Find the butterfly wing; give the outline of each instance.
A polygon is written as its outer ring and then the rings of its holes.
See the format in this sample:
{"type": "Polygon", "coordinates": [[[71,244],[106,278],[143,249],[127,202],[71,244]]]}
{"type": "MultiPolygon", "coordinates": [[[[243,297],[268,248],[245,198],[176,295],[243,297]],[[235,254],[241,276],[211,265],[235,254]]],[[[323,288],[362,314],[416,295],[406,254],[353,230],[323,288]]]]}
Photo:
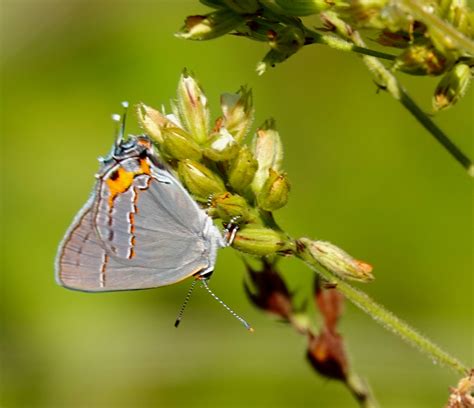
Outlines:
{"type": "Polygon", "coordinates": [[[148,173],[137,174],[128,181],[129,176],[123,172],[115,181],[119,184],[128,186],[119,194],[115,194],[116,189],[107,177],[100,181],[97,194],[98,198],[93,221],[99,237],[110,254],[122,260],[128,260],[130,265],[148,266],[159,261],[160,265],[170,267],[186,258],[186,253],[195,247],[201,251],[204,257],[207,255],[208,238],[204,233],[209,217],[200,209],[181,185],[169,172],[155,168],[148,173]],[[128,182],[121,181],[120,176],[128,182]]]}
{"type": "MultiPolygon", "coordinates": [[[[206,269],[210,266],[208,257],[203,255],[207,252],[205,242],[189,237],[184,237],[180,234],[167,234],[165,238],[155,231],[151,235],[148,229],[143,228],[151,238],[157,240],[140,249],[136,262],[119,258],[108,251],[99,237],[94,222],[94,213],[95,201],[92,197],[76,217],[60,246],[56,261],[56,279],[59,284],[72,289],[91,292],[141,289],[157,287],[175,283],[187,277],[206,269]]],[[[139,222],[146,223],[144,219],[139,222]]]]}

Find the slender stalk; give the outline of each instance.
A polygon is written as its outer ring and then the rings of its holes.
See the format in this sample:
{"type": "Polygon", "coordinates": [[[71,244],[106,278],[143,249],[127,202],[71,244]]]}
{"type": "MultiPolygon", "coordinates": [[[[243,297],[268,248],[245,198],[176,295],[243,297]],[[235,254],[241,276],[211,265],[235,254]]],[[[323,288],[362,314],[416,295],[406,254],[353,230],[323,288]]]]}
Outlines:
{"type": "Polygon", "coordinates": [[[306,29],[306,44],[322,44],[341,51],[352,52],[358,53],[364,55],[372,56],[383,59],[393,61],[397,58],[395,55],[374,50],[365,47],[361,47],[354,44],[350,42],[340,38],[333,35],[321,34],[311,30],[306,29]]]}
{"type": "Polygon", "coordinates": [[[355,288],[342,279],[338,277],[318,263],[312,255],[307,245],[301,239],[296,256],[303,260],[308,266],[319,274],[326,280],[337,285],[337,289],[350,301],[387,329],[398,335],[404,340],[424,352],[434,361],[444,365],[463,375],[467,372],[467,367],[458,360],[450,355],[428,339],[420,334],[405,322],[393,314],[377,303],[366,294],[355,288]]]}
{"type": "Polygon", "coordinates": [[[465,168],[470,176],[474,178],[474,166],[470,160],[449,138],[420,108],[406,92],[403,88],[400,88],[400,101],[405,108],[419,121],[421,125],[426,128],[444,148],[449,151],[454,158],[465,168]]]}
{"type": "MultiPolygon", "coordinates": [[[[426,114],[407,93],[394,75],[376,58],[372,56],[365,55],[361,57],[376,79],[376,82],[394,98],[400,102],[429,132],[464,168],[467,172],[469,176],[474,177],[474,166],[472,162],[428,116],[426,114]]],[[[352,41],[358,46],[365,47],[365,44],[357,31],[349,30],[352,41]]]]}

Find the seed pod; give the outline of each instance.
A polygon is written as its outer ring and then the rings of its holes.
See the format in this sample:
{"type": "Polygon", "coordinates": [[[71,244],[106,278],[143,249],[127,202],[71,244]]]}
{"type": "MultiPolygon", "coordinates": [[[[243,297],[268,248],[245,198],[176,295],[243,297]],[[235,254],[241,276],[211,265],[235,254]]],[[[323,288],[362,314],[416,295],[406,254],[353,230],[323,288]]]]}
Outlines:
{"type": "Polygon", "coordinates": [[[185,21],[185,25],[175,35],[179,38],[193,40],[207,40],[219,37],[228,33],[244,22],[243,17],[236,13],[228,9],[220,9],[212,13],[205,15],[200,15],[188,16],[185,21]]]}
{"type": "Polygon", "coordinates": [[[449,64],[448,60],[433,47],[428,45],[412,45],[404,50],[397,58],[394,68],[413,75],[438,75],[443,73],[449,64]]]}
{"type": "Polygon", "coordinates": [[[211,196],[217,193],[221,193],[225,191],[225,187],[223,182],[218,175],[213,172],[202,164],[193,160],[186,159],[179,162],[178,169],[178,173],[180,178],[193,196],[199,201],[206,202],[209,198],[211,196]]]}
{"type": "Polygon", "coordinates": [[[367,282],[374,279],[372,272],[373,267],[368,263],[355,259],[340,248],[328,242],[322,241],[311,241],[308,239],[301,239],[301,241],[308,249],[315,260],[336,275],[344,279],[357,280],[355,281],[367,282]]]}
{"type": "Polygon", "coordinates": [[[200,144],[205,142],[208,138],[209,126],[209,111],[207,99],[202,89],[192,75],[185,70],[181,76],[178,87],[177,94],[177,104],[181,120],[186,130],[189,132],[196,142],[200,144]]]}
{"type": "Polygon", "coordinates": [[[244,198],[236,194],[232,194],[228,192],[217,194],[212,198],[211,205],[215,210],[218,217],[222,219],[222,221],[226,222],[230,221],[234,217],[239,217],[239,221],[245,221],[248,219],[249,211],[248,204],[244,198]]]}
{"type": "Polygon", "coordinates": [[[282,233],[268,228],[257,226],[247,226],[238,231],[233,242],[233,247],[240,251],[258,256],[266,256],[288,251],[292,249],[292,242],[282,233]]]}
{"type": "Polygon", "coordinates": [[[173,128],[165,128],[162,133],[163,141],[161,147],[163,152],[172,158],[180,160],[186,159],[201,160],[202,155],[200,146],[195,142],[188,133],[179,128],[171,127],[173,128]]]}
{"type": "Polygon", "coordinates": [[[284,61],[299,50],[305,43],[305,36],[303,32],[300,28],[293,26],[288,26],[278,31],[269,30],[268,35],[268,42],[271,48],[271,49],[257,66],[257,72],[260,76],[265,72],[268,66],[272,67],[279,63],[284,61]]]}
{"type": "Polygon", "coordinates": [[[433,107],[435,111],[446,109],[454,105],[457,101],[463,97],[467,89],[472,76],[471,71],[468,65],[461,63],[457,63],[451,71],[444,75],[437,87],[434,94],[433,101],[433,107]]]}
{"type": "Polygon", "coordinates": [[[240,150],[237,156],[230,164],[228,172],[228,180],[230,185],[238,192],[243,192],[251,183],[254,177],[258,167],[258,163],[250,150],[247,146],[243,146],[240,150]]]}
{"type": "Polygon", "coordinates": [[[257,0],[222,0],[222,3],[228,8],[237,13],[244,14],[251,14],[256,12],[260,7],[257,0]]]}
{"type": "Polygon", "coordinates": [[[156,143],[160,144],[163,142],[162,131],[163,127],[169,124],[170,122],[165,115],[154,109],[140,102],[136,107],[136,111],[138,119],[139,124],[145,131],[156,143]]]}
{"type": "Polygon", "coordinates": [[[318,13],[329,8],[334,6],[336,3],[335,1],[327,0],[300,0],[296,1],[292,0],[274,0],[279,5],[286,15],[297,16],[306,16],[318,13]]]}
{"type": "Polygon", "coordinates": [[[258,163],[258,169],[252,183],[252,190],[258,195],[265,182],[269,175],[269,170],[271,167],[275,171],[280,171],[283,158],[283,147],[280,138],[279,133],[277,132],[273,121],[269,120],[259,129],[253,139],[252,148],[254,155],[258,163]]]}
{"type": "Polygon", "coordinates": [[[290,187],[287,175],[286,174],[277,172],[272,169],[269,169],[269,175],[262,188],[257,196],[257,200],[259,207],[267,211],[274,211],[287,204],[290,187]]]}

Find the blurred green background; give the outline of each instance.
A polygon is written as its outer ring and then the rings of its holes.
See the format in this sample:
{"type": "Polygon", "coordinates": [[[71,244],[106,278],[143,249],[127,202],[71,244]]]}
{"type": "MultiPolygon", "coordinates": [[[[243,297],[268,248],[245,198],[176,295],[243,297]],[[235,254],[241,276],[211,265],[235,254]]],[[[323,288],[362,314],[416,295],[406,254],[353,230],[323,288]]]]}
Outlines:
{"type": "MultiPolygon", "coordinates": [[[[354,407],[358,406],[341,384],[318,377],[304,360],[306,339],[250,306],[241,287],[245,272],[237,254],[230,249],[221,250],[211,287],[257,329],[252,336],[204,292],[197,290],[178,331],[172,325],[189,283],[154,290],[94,295],[68,291],[55,285],[53,266],[57,246],[73,217],[89,196],[98,166],[97,157],[109,151],[114,133],[110,115],[123,99],[159,106],[173,97],[182,67],[193,70],[206,90],[217,117],[219,94],[246,84],[253,88],[258,125],[271,116],[275,117],[286,148],[285,167],[293,184],[289,205],[276,214],[281,225],[293,235],[329,240],[375,266],[376,280],[362,288],[469,365],[473,363],[473,185],[460,166],[388,95],[379,93],[359,58],[319,46],[309,47],[260,78],[254,68],[267,49],[261,44],[229,37],[202,43],[179,40],[172,36],[186,16],[207,10],[196,1],[1,1],[1,152],[2,214],[1,309],[1,407],[354,407]]],[[[448,386],[457,383],[457,375],[437,365],[393,336],[349,304],[341,325],[355,370],[368,379],[382,407],[441,407],[447,400],[448,386]]],[[[453,110],[441,114],[435,119],[470,156],[474,158],[472,110],[474,99],[472,90],[453,110]]],[[[291,288],[310,294],[313,274],[295,260],[280,262],[291,288]]],[[[401,77],[415,98],[428,108],[436,79],[401,77]]],[[[128,131],[139,131],[131,119],[128,131]]]]}

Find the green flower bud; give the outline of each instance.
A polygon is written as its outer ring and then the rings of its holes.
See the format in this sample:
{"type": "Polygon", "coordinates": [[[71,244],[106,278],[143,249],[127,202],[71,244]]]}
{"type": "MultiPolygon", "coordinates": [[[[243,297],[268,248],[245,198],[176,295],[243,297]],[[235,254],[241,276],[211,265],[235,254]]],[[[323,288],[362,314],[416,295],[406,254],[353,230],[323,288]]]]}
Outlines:
{"type": "Polygon", "coordinates": [[[277,32],[273,31],[269,31],[269,44],[271,49],[257,66],[257,72],[260,76],[265,72],[268,66],[274,67],[276,64],[284,61],[299,50],[305,43],[305,37],[304,33],[300,28],[292,26],[287,26],[277,32]]]}
{"type": "Polygon", "coordinates": [[[257,41],[268,42],[269,40],[269,33],[277,31],[277,28],[282,28],[279,24],[269,20],[258,18],[254,18],[256,19],[246,21],[246,23],[240,26],[237,31],[238,31],[240,35],[244,36],[257,41]]]}
{"type": "Polygon", "coordinates": [[[287,204],[290,187],[287,175],[282,173],[279,173],[269,168],[269,175],[262,188],[257,196],[257,200],[259,207],[267,211],[274,211],[287,204]]]}
{"type": "Polygon", "coordinates": [[[403,51],[398,57],[394,65],[394,69],[397,69],[412,75],[438,75],[444,72],[449,65],[447,59],[437,51],[434,47],[427,45],[412,45],[403,51]]]}
{"type": "Polygon", "coordinates": [[[258,256],[265,256],[280,253],[284,253],[293,249],[293,243],[282,233],[268,228],[256,226],[247,226],[238,231],[233,242],[233,246],[234,248],[243,252],[258,256]]]}
{"type": "Polygon", "coordinates": [[[256,71],[259,76],[263,75],[269,67],[275,67],[275,65],[284,61],[289,57],[287,55],[276,50],[272,49],[264,56],[261,62],[258,63],[256,67],[256,71]]]}
{"type": "Polygon", "coordinates": [[[220,9],[212,13],[205,15],[200,15],[188,16],[185,21],[185,25],[175,35],[179,38],[193,40],[208,40],[222,36],[237,28],[237,27],[245,21],[240,15],[227,9],[220,9]]]}
{"type": "Polygon", "coordinates": [[[217,9],[224,8],[225,8],[224,1],[225,0],[199,0],[200,2],[201,3],[206,6],[217,9]]]}
{"type": "Polygon", "coordinates": [[[173,127],[164,128],[162,133],[163,141],[161,148],[164,153],[172,158],[180,160],[187,159],[200,160],[202,156],[200,147],[191,137],[188,133],[179,128],[173,127]]]}
{"type": "MultiPolygon", "coordinates": [[[[166,126],[171,124],[170,120],[166,116],[162,114],[158,111],[140,102],[136,107],[136,111],[138,119],[139,124],[152,139],[159,144],[163,143],[162,129],[166,126]]],[[[177,124],[172,124],[175,126],[177,124]]]]}
{"type": "Polygon", "coordinates": [[[177,94],[177,104],[182,122],[191,135],[192,135],[196,142],[201,143],[205,142],[208,138],[209,124],[209,112],[207,99],[202,89],[194,78],[185,70],[181,76],[178,87],[177,94]]]}
{"type": "Polygon", "coordinates": [[[230,163],[228,171],[228,179],[229,183],[236,191],[241,192],[248,188],[254,177],[258,168],[258,162],[254,157],[248,146],[243,146],[240,150],[236,158],[230,163]]]}
{"type": "Polygon", "coordinates": [[[351,0],[349,11],[352,18],[356,24],[360,27],[383,29],[387,28],[388,23],[387,19],[392,19],[389,15],[388,0],[351,0]],[[382,17],[382,10],[384,10],[384,17],[382,17]]]}
{"type": "Polygon", "coordinates": [[[252,92],[245,87],[241,87],[237,94],[225,94],[221,95],[221,105],[223,113],[223,121],[222,125],[232,134],[237,143],[241,143],[250,129],[254,118],[254,114],[252,96],[252,92]]]}
{"type": "Polygon", "coordinates": [[[279,134],[275,128],[274,120],[269,120],[259,129],[257,131],[252,142],[252,149],[255,157],[258,163],[258,169],[252,183],[252,190],[258,195],[265,182],[269,175],[269,169],[271,168],[280,172],[283,159],[283,148],[279,134]]]}
{"type": "Polygon", "coordinates": [[[206,144],[206,146],[203,151],[205,156],[214,161],[221,161],[230,160],[237,155],[239,150],[239,146],[234,139],[227,129],[222,127],[219,132],[212,135],[210,139],[206,144]]]}
{"type": "Polygon", "coordinates": [[[373,268],[370,264],[357,260],[338,247],[328,242],[322,241],[314,241],[304,238],[300,240],[302,244],[306,246],[315,260],[323,266],[341,278],[364,282],[372,281],[374,278],[371,272],[373,268]]]}
{"type": "Polygon", "coordinates": [[[257,0],[222,0],[223,4],[233,11],[240,14],[251,14],[256,12],[260,7],[257,0]]]}
{"type": "Polygon", "coordinates": [[[178,169],[179,178],[181,179],[188,190],[198,201],[206,202],[211,195],[223,192],[226,190],[223,182],[218,175],[213,172],[202,164],[198,162],[188,159],[179,162],[178,169]]]}
{"type": "Polygon", "coordinates": [[[322,11],[334,6],[338,3],[343,3],[330,0],[297,0],[299,1],[291,0],[275,0],[276,4],[282,9],[285,15],[298,16],[307,16],[312,14],[316,14],[322,11]]]}
{"type": "Polygon", "coordinates": [[[433,107],[435,111],[446,109],[454,105],[460,99],[464,96],[471,79],[471,71],[468,65],[461,63],[455,65],[453,69],[444,75],[437,87],[433,99],[433,107]]]}
{"type": "Polygon", "coordinates": [[[239,221],[247,221],[249,214],[249,210],[248,205],[245,199],[238,195],[225,192],[226,193],[217,194],[213,196],[212,200],[211,205],[218,217],[222,219],[224,222],[228,222],[234,217],[239,216],[239,221]]]}

